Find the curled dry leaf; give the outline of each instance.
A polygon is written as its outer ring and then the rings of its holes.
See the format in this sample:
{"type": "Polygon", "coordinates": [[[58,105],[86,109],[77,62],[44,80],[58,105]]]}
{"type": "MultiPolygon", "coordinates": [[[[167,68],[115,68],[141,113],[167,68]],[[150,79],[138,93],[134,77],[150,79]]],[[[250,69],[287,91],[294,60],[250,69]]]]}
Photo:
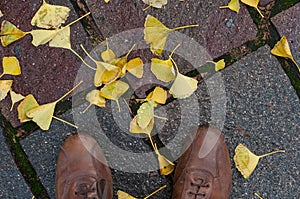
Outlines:
{"type": "Polygon", "coordinates": [[[0,31],[1,38],[1,42],[4,47],[5,47],[18,40],[22,38],[29,33],[25,32],[24,32],[19,29],[13,24],[8,21],[4,20],[1,25],[1,33],[0,31]]]}
{"type": "Polygon", "coordinates": [[[258,5],[260,0],[241,0],[241,2],[243,2],[245,4],[250,6],[254,8],[258,11],[262,18],[264,18],[263,14],[261,12],[258,8],[258,5]]]}
{"type": "Polygon", "coordinates": [[[231,0],[228,4],[227,6],[221,6],[218,8],[228,8],[238,13],[240,9],[240,5],[239,0],[231,0]]]}
{"type": "Polygon", "coordinates": [[[281,36],[283,37],[279,40],[271,51],[272,54],[278,56],[288,58],[292,60],[297,67],[300,73],[300,69],[299,67],[294,59],[290,49],[289,44],[286,37],[285,36],[281,36]]]}
{"type": "Polygon", "coordinates": [[[18,111],[18,117],[21,123],[26,122],[32,120],[26,114],[28,111],[39,106],[38,102],[36,100],[32,94],[28,94],[19,105],[17,109],[18,111]]]}
{"type": "Polygon", "coordinates": [[[14,56],[10,56],[12,57],[3,57],[2,63],[3,67],[3,72],[0,76],[0,78],[4,75],[6,74],[11,75],[12,75],[16,76],[21,74],[21,70],[20,65],[18,59],[14,56]]]}
{"type": "Polygon", "coordinates": [[[233,158],[235,163],[236,168],[239,170],[245,179],[249,178],[251,174],[252,174],[256,167],[260,158],[276,153],[281,152],[286,152],[283,150],[279,150],[275,151],[259,156],[258,156],[254,154],[246,147],[242,144],[240,144],[236,147],[235,152],[235,154],[233,158]]]}
{"type": "Polygon", "coordinates": [[[144,26],[145,27],[144,32],[144,38],[147,44],[150,44],[150,49],[152,53],[158,56],[160,56],[161,55],[170,32],[186,28],[195,27],[199,25],[193,25],[183,26],[175,28],[172,29],[168,28],[156,18],[150,15],[147,15],[144,26]]]}
{"type": "Polygon", "coordinates": [[[70,10],[68,7],[56,5],[52,5],[45,2],[47,1],[43,0],[43,2],[41,6],[34,16],[31,21],[31,25],[34,26],[36,26],[40,28],[51,29],[58,29],[67,19],[69,15],[70,10]]]}
{"type": "Polygon", "coordinates": [[[12,86],[13,82],[13,80],[0,80],[0,101],[2,101],[7,95],[7,94],[10,90],[12,86]]]}
{"type": "Polygon", "coordinates": [[[23,95],[15,93],[11,88],[10,90],[10,95],[12,103],[10,111],[12,111],[15,103],[16,103],[24,99],[25,97],[23,95]]]}

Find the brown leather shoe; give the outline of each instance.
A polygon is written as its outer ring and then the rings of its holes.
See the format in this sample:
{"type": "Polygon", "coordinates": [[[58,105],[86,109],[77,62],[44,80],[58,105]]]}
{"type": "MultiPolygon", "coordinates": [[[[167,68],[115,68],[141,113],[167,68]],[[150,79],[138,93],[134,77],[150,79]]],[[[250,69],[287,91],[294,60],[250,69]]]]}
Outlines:
{"type": "Polygon", "coordinates": [[[231,168],[228,150],[224,140],[224,138],[220,131],[216,129],[205,127],[199,127],[188,142],[190,145],[184,148],[188,148],[180,158],[176,167],[174,181],[172,199],[228,199],[230,194],[232,178],[231,168]]]}
{"type": "Polygon", "coordinates": [[[68,137],[62,147],[58,159],[56,171],[56,199],[61,199],[112,199],[113,195],[112,188],[112,179],[110,170],[106,163],[105,157],[102,153],[100,148],[96,141],[91,136],[84,134],[75,134],[68,137]]]}

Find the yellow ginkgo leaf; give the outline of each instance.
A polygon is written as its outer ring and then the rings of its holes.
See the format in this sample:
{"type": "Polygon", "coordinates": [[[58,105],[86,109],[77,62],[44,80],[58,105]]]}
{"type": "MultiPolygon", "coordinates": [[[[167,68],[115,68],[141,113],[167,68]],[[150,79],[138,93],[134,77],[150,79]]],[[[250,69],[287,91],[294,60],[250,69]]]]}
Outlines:
{"type": "Polygon", "coordinates": [[[26,113],[30,110],[39,106],[38,102],[36,100],[33,95],[29,94],[31,95],[27,95],[19,105],[17,109],[18,111],[18,117],[21,123],[32,120],[30,119],[32,118],[27,117],[26,113]]]}
{"type": "Polygon", "coordinates": [[[86,111],[90,106],[95,105],[99,107],[105,107],[106,102],[104,98],[100,96],[100,91],[95,89],[96,90],[93,90],[86,95],[86,100],[91,104],[82,112],[86,112],[86,111]]]}
{"type": "Polygon", "coordinates": [[[137,112],[137,123],[140,128],[145,129],[147,128],[151,121],[154,117],[154,102],[153,100],[149,100],[151,101],[144,102],[139,108],[137,112]]]}
{"type": "Polygon", "coordinates": [[[4,47],[5,47],[14,42],[22,38],[29,33],[25,32],[24,32],[19,29],[13,24],[8,21],[4,20],[3,19],[1,26],[1,33],[0,31],[1,38],[1,42],[4,47]]]}
{"type": "Polygon", "coordinates": [[[94,77],[94,85],[97,87],[101,86],[103,84],[109,84],[114,81],[118,78],[119,78],[121,71],[121,69],[112,65],[109,66],[113,67],[115,68],[110,68],[110,70],[107,70],[109,64],[103,62],[101,64],[99,61],[97,67],[94,77]]]}
{"type": "Polygon", "coordinates": [[[43,130],[48,130],[50,126],[51,122],[53,118],[54,111],[56,104],[56,102],[52,102],[52,103],[41,105],[30,110],[26,113],[26,116],[33,119],[32,120],[43,130]]]}
{"type": "Polygon", "coordinates": [[[283,37],[279,40],[271,51],[272,54],[278,56],[288,58],[292,60],[294,62],[297,67],[300,73],[300,69],[299,67],[294,59],[290,49],[289,44],[286,37],[285,36],[281,36],[283,37]]]}
{"type": "MultiPolygon", "coordinates": [[[[132,196],[127,193],[120,190],[117,191],[118,199],[136,199],[136,198],[132,196]]],[[[147,196],[142,199],[147,199],[154,195],[160,191],[166,188],[167,186],[165,185],[161,187],[153,192],[147,196]]]]}
{"type": "Polygon", "coordinates": [[[147,15],[144,26],[145,27],[144,32],[144,38],[147,44],[150,44],[150,49],[152,53],[158,56],[160,56],[161,55],[170,32],[173,31],[186,28],[195,27],[199,25],[194,25],[184,26],[171,29],[168,28],[156,18],[150,15],[147,15]]]}
{"type": "Polygon", "coordinates": [[[131,133],[144,134],[150,135],[154,127],[154,118],[152,118],[152,119],[149,123],[147,127],[143,129],[138,125],[137,120],[137,116],[135,116],[131,122],[130,125],[130,131],[131,133]]]}
{"type": "Polygon", "coordinates": [[[46,30],[39,29],[35,30],[29,31],[32,36],[32,44],[37,47],[37,46],[42,45],[43,45],[49,42],[57,35],[59,31],[57,30],[46,30]]]}
{"type": "Polygon", "coordinates": [[[218,8],[228,8],[238,13],[240,9],[240,5],[239,0],[231,0],[228,4],[227,6],[221,6],[218,8]]]}
{"type": "Polygon", "coordinates": [[[259,156],[258,156],[254,154],[246,147],[242,144],[240,144],[236,147],[235,152],[235,154],[233,158],[237,169],[239,170],[245,179],[249,178],[249,177],[255,169],[257,165],[260,158],[276,153],[281,152],[286,152],[283,150],[279,150],[272,152],[259,156]]]}
{"type": "Polygon", "coordinates": [[[34,26],[47,29],[58,29],[67,19],[69,15],[70,10],[68,7],[56,5],[52,5],[45,2],[47,1],[43,0],[43,2],[41,6],[34,16],[31,21],[31,25],[34,26]]]}
{"type": "Polygon", "coordinates": [[[198,81],[197,80],[181,74],[174,60],[171,57],[171,59],[175,66],[177,73],[176,79],[174,81],[169,91],[173,96],[175,98],[182,99],[186,98],[190,96],[194,93],[197,88],[198,81]]]}
{"type": "Polygon", "coordinates": [[[255,8],[259,13],[260,14],[262,18],[264,18],[263,14],[261,12],[258,8],[258,5],[260,0],[241,0],[241,2],[243,2],[245,4],[255,8]]]}
{"type": "Polygon", "coordinates": [[[54,116],[53,117],[55,107],[58,102],[60,101],[76,89],[82,82],[83,81],[81,81],[73,88],[65,94],[62,97],[55,101],[47,104],[39,105],[25,112],[24,110],[23,110],[28,118],[32,119],[42,130],[48,130],[50,127],[51,122],[53,118],[72,126],[76,128],[78,128],[76,126],[68,122],[54,116]]]}
{"type": "Polygon", "coordinates": [[[2,63],[3,67],[3,72],[0,76],[0,79],[3,75],[7,74],[16,76],[21,74],[21,70],[20,65],[18,59],[14,56],[10,56],[12,57],[3,57],[2,63]]]}
{"type": "Polygon", "coordinates": [[[2,101],[7,95],[7,94],[10,90],[13,83],[13,80],[0,80],[0,101],[2,101]]]}
{"type": "Polygon", "coordinates": [[[150,5],[144,9],[143,9],[144,11],[151,7],[160,8],[168,3],[168,0],[143,0],[144,3],[148,5],[150,5]]]}
{"type": "Polygon", "coordinates": [[[131,60],[126,64],[125,63],[124,69],[125,69],[130,73],[136,77],[138,78],[142,78],[143,74],[143,60],[142,62],[141,58],[135,58],[131,60]]]}
{"type": "Polygon", "coordinates": [[[136,198],[132,196],[127,193],[120,190],[117,191],[118,199],[136,199],[136,198]]]}
{"type": "Polygon", "coordinates": [[[151,61],[151,70],[154,75],[155,75],[158,80],[165,82],[169,82],[175,79],[175,73],[171,59],[163,60],[156,58],[152,58],[151,61]]]}
{"type": "Polygon", "coordinates": [[[215,71],[219,71],[225,68],[225,64],[226,66],[224,59],[219,60],[218,62],[208,61],[209,63],[213,63],[215,66],[215,71]]]}
{"type": "Polygon", "coordinates": [[[126,83],[119,80],[117,81],[115,81],[109,84],[107,84],[102,88],[101,88],[100,92],[100,96],[101,96],[107,99],[111,100],[115,100],[117,102],[119,110],[120,112],[120,106],[118,100],[129,88],[129,85],[126,83]]]}
{"type": "Polygon", "coordinates": [[[165,104],[167,99],[167,91],[166,91],[162,88],[158,86],[150,93],[149,93],[145,100],[147,101],[154,100],[155,103],[161,104],[165,104]]]}
{"type": "Polygon", "coordinates": [[[154,144],[154,150],[158,157],[158,161],[160,169],[161,176],[162,175],[168,175],[172,173],[175,167],[174,163],[173,163],[164,156],[160,154],[156,144],[154,144]]]}
{"type": "Polygon", "coordinates": [[[116,56],[113,51],[109,48],[108,42],[107,38],[106,41],[107,49],[103,52],[101,54],[101,58],[102,58],[104,62],[109,63],[110,63],[117,58],[116,57],[116,56]]]}
{"type": "Polygon", "coordinates": [[[71,49],[70,32],[70,28],[69,26],[63,29],[63,30],[58,32],[52,39],[49,43],[49,46],[52,47],[63,48],[71,50],[69,49],[71,49]]]}
{"type": "Polygon", "coordinates": [[[16,103],[24,99],[25,97],[23,95],[15,93],[11,88],[10,90],[10,95],[12,103],[10,111],[12,111],[15,103],[16,103]]]}

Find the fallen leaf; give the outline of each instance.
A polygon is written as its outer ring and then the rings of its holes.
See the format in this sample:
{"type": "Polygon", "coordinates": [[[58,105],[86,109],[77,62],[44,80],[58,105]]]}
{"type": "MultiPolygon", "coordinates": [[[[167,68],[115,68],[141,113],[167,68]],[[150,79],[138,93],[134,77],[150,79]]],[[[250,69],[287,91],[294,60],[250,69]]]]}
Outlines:
{"type": "Polygon", "coordinates": [[[117,191],[118,199],[138,199],[132,196],[127,193],[120,190],[117,191]]]}
{"type": "Polygon", "coordinates": [[[98,62],[96,71],[94,77],[94,85],[97,87],[101,86],[103,84],[109,84],[113,82],[120,77],[121,69],[112,65],[102,62],[98,62]],[[109,69],[109,70],[107,69],[108,67],[109,69]]]}
{"type": "Polygon", "coordinates": [[[186,98],[190,96],[194,93],[197,88],[198,81],[197,80],[181,74],[179,71],[177,66],[174,60],[171,57],[171,59],[175,66],[176,67],[177,75],[169,91],[173,96],[175,98],[182,99],[186,98]]]}
{"type": "MultiPolygon", "coordinates": [[[[136,198],[132,196],[127,193],[120,190],[117,191],[118,199],[136,199],[136,198]]],[[[168,186],[165,185],[161,187],[153,192],[147,196],[142,199],[147,199],[154,195],[168,186]]]]}
{"type": "Polygon", "coordinates": [[[243,2],[245,4],[254,8],[258,11],[262,18],[264,18],[263,14],[261,12],[258,8],[258,5],[260,0],[241,0],[241,2],[243,2]]]}
{"type": "Polygon", "coordinates": [[[130,73],[136,77],[138,78],[142,78],[143,74],[143,60],[142,62],[141,58],[135,58],[129,61],[125,64],[124,69],[125,69],[130,73]]]}
{"type": "Polygon", "coordinates": [[[148,5],[150,5],[144,9],[143,9],[144,11],[151,7],[160,8],[168,3],[168,0],[143,0],[144,3],[148,5]]]}
{"type": "Polygon", "coordinates": [[[174,163],[173,163],[164,156],[160,154],[156,144],[154,144],[154,150],[158,157],[158,159],[160,170],[160,174],[163,175],[168,175],[172,173],[175,168],[175,167],[174,163]]]}
{"type": "Polygon", "coordinates": [[[218,62],[208,61],[209,63],[213,63],[215,66],[215,70],[216,72],[221,70],[224,69],[226,64],[225,63],[224,59],[219,60],[218,62]]]}
{"type": "Polygon", "coordinates": [[[145,27],[144,32],[144,38],[147,44],[150,44],[150,49],[152,53],[158,56],[160,56],[161,55],[165,45],[168,36],[171,31],[175,31],[181,29],[199,26],[197,24],[195,25],[183,26],[171,29],[168,28],[163,24],[156,18],[150,15],[147,15],[144,26],[145,27]]]}
{"type": "Polygon", "coordinates": [[[49,43],[49,46],[52,47],[62,48],[69,49],[69,50],[73,48],[71,47],[70,32],[70,28],[69,26],[63,29],[63,30],[58,32],[52,39],[49,43]]]}
{"type": "Polygon", "coordinates": [[[4,76],[5,74],[12,75],[16,76],[21,74],[21,70],[18,59],[14,56],[10,56],[12,57],[3,57],[2,63],[3,67],[3,72],[0,76],[0,78],[4,76]]]}
{"type": "Polygon", "coordinates": [[[166,91],[162,88],[158,86],[152,91],[152,92],[148,94],[145,100],[148,101],[152,100],[156,103],[159,104],[165,104],[167,99],[167,91],[166,91]]]}
{"type": "Polygon", "coordinates": [[[57,102],[53,102],[51,103],[40,105],[39,106],[32,109],[27,112],[26,111],[26,116],[30,118],[43,130],[48,130],[52,121],[55,107],[57,102]]]}
{"type": "Polygon", "coordinates": [[[0,80],[0,101],[2,101],[7,95],[7,94],[10,90],[13,83],[13,80],[0,80]]]}
{"type": "Polygon", "coordinates": [[[59,30],[46,30],[39,29],[35,30],[29,31],[32,36],[32,44],[36,47],[40,45],[43,45],[51,41],[59,32],[59,30]]]}
{"type": "Polygon", "coordinates": [[[82,112],[86,112],[86,111],[90,106],[95,105],[99,107],[105,107],[106,101],[105,103],[105,98],[101,97],[100,95],[100,91],[95,89],[96,90],[93,90],[86,95],[86,100],[91,104],[82,112]]]}
{"type": "Polygon", "coordinates": [[[58,118],[53,115],[56,104],[72,92],[83,82],[81,82],[77,84],[77,85],[64,95],[62,97],[55,101],[47,104],[39,105],[25,112],[24,110],[20,110],[25,113],[28,118],[29,118],[33,121],[43,130],[49,130],[52,119],[54,118],[58,120],[74,127],[77,128],[76,126],[68,122],[58,118]]]}
{"type": "Polygon", "coordinates": [[[18,111],[18,117],[21,123],[29,121],[31,121],[31,118],[27,117],[26,113],[30,110],[39,106],[38,102],[36,100],[32,94],[30,94],[26,96],[19,105],[17,109],[18,111]]]}
{"type": "Polygon", "coordinates": [[[24,99],[25,97],[23,95],[15,93],[11,88],[10,90],[10,95],[12,103],[10,111],[12,111],[15,103],[16,103],[24,99]]]}
{"type": "Polygon", "coordinates": [[[129,85],[126,83],[119,80],[118,80],[108,84],[107,84],[102,88],[101,88],[100,92],[100,96],[101,96],[107,99],[111,100],[115,100],[117,102],[119,110],[120,112],[120,106],[118,100],[129,88],[129,85]]]}
{"type": "Polygon", "coordinates": [[[227,6],[221,6],[218,8],[228,8],[238,13],[240,9],[240,5],[239,0],[231,0],[228,4],[227,6]]]}
{"type": "Polygon", "coordinates": [[[290,49],[289,44],[286,37],[285,36],[281,36],[283,37],[276,43],[274,47],[271,51],[272,54],[278,56],[288,58],[292,60],[297,67],[300,73],[300,69],[299,67],[294,59],[290,49]]]}
{"type": "Polygon", "coordinates": [[[239,170],[245,179],[249,178],[252,173],[255,169],[257,165],[260,158],[276,153],[281,152],[286,152],[283,150],[279,150],[275,151],[259,156],[258,156],[254,154],[246,147],[242,144],[240,144],[236,147],[235,152],[235,154],[233,158],[235,163],[236,168],[239,170]]]}
{"type": "Polygon", "coordinates": [[[41,6],[34,16],[31,21],[31,25],[34,26],[47,29],[58,29],[67,19],[69,15],[70,10],[68,7],[56,5],[52,5],[45,2],[47,1],[43,0],[43,2],[41,6]]]}
{"type": "Polygon", "coordinates": [[[116,56],[113,51],[109,48],[108,42],[107,38],[106,41],[107,49],[103,52],[101,54],[101,58],[102,58],[104,62],[109,63],[110,63],[116,59],[116,56]]]}
{"type": "Polygon", "coordinates": [[[137,117],[136,115],[130,123],[130,131],[131,133],[144,134],[150,135],[154,127],[154,118],[152,118],[152,119],[149,123],[147,127],[145,128],[144,129],[139,126],[137,122],[137,117]]]}
{"type": "Polygon", "coordinates": [[[144,102],[139,108],[137,112],[137,122],[138,126],[142,129],[146,129],[150,123],[154,118],[154,102],[153,100],[149,100],[151,101],[144,102]]]}
{"type": "Polygon", "coordinates": [[[24,32],[19,29],[13,24],[8,21],[4,20],[3,19],[1,26],[1,33],[0,31],[1,38],[1,42],[4,47],[5,47],[14,42],[22,38],[29,33],[25,32],[24,32]]]}

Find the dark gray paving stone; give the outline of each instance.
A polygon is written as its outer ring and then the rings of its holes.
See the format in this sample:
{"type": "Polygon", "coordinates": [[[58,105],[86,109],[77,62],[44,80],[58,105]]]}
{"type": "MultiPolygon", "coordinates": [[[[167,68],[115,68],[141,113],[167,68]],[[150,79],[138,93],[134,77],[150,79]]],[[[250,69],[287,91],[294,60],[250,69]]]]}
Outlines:
{"type": "MultiPolygon", "coordinates": [[[[6,47],[0,46],[1,61],[3,56],[17,56],[20,62],[22,73],[20,76],[12,77],[8,75],[5,76],[1,79],[14,79],[13,90],[24,95],[33,94],[40,104],[51,102],[59,98],[73,87],[78,68],[81,66],[81,61],[70,51],[66,49],[48,47],[48,44],[35,47],[31,44],[32,37],[29,34],[22,39],[6,47]]],[[[24,31],[30,31],[37,28],[36,27],[32,27],[30,23],[32,18],[41,5],[42,1],[38,0],[21,1],[15,0],[10,1],[4,0],[0,2],[0,8],[4,15],[0,20],[0,21],[7,20],[11,22],[24,31]]],[[[72,48],[82,56],[85,57],[79,45],[82,44],[89,49],[91,48],[91,43],[81,23],[79,22],[71,26],[71,36],[72,48]]],[[[11,104],[9,96],[8,97],[0,103],[1,104],[0,108],[2,113],[11,123],[15,127],[20,125],[17,114],[17,104],[12,112],[10,109],[11,104]]],[[[67,6],[71,9],[69,18],[66,23],[67,24],[78,18],[78,17],[72,5],[69,1],[51,0],[46,1],[51,4],[67,6]]],[[[2,68],[0,68],[0,72],[2,72],[2,68]]]]}
{"type": "Polygon", "coordinates": [[[286,36],[290,46],[293,56],[299,66],[300,63],[300,34],[299,36],[300,28],[300,23],[299,25],[300,18],[300,14],[299,16],[300,10],[300,3],[297,3],[296,5],[278,14],[274,17],[271,19],[274,24],[279,32],[281,36],[286,36]]]}
{"type": "MultiPolygon", "coordinates": [[[[55,199],[55,175],[56,163],[60,147],[67,136],[75,131],[75,129],[57,121],[53,121],[51,125],[51,129],[48,131],[44,131],[40,130],[36,131],[29,136],[25,139],[20,142],[24,150],[32,164],[38,175],[42,183],[46,189],[50,197],[51,198],[55,199]]],[[[72,122],[72,117],[70,114],[66,114],[66,116],[61,116],[59,117],[72,122]]]]}
{"type": "Polygon", "coordinates": [[[180,31],[190,37],[193,38],[207,49],[210,55],[214,58],[219,56],[225,53],[231,49],[239,46],[245,42],[254,38],[257,33],[257,29],[244,5],[241,5],[241,9],[238,14],[228,9],[219,9],[219,6],[225,5],[229,2],[226,0],[210,1],[186,1],[182,2],[178,1],[169,1],[167,5],[160,9],[151,8],[144,12],[143,10],[147,5],[140,1],[133,1],[129,0],[119,1],[112,1],[107,4],[103,1],[91,0],[86,0],[90,10],[93,14],[93,16],[104,37],[111,37],[118,33],[136,28],[143,28],[144,21],[147,14],[150,14],[156,17],[168,27],[173,28],[184,25],[193,24],[199,24],[198,28],[192,28],[180,31]]]}
{"type": "Polygon", "coordinates": [[[227,111],[224,132],[229,148],[231,158],[234,154],[234,149],[240,142],[245,145],[253,152],[258,155],[279,149],[287,150],[284,154],[278,154],[261,159],[256,169],[250,178],[246,180],[241,175],[234,167],[232,161],[233,173],[233,184],[231,198],[255,198],[252,193],[257,192],[264,198],[285,199],[298,198],[300,189],[299,183],[297,179],[299,179],[299,149],[300,111],[299,100],[288,78],[285,74],[275,57],[270,54],[270,48],[266,46],[261,48],[257,51],[245,57],[222,72],[223,78],[225,83],[227,99],[227,111]]]}
{"type": "Polygon", "coordinates": [[[7,146],[6,147],[5,139],[3,136],[2,128],[0,128],[0,154],[1,158],[0,163],[0,198],[7,199],[8,199],[31,198],[32,196],[30,189],[26,183],[22,175],[18,169],[9,150],[7,146]]]}

